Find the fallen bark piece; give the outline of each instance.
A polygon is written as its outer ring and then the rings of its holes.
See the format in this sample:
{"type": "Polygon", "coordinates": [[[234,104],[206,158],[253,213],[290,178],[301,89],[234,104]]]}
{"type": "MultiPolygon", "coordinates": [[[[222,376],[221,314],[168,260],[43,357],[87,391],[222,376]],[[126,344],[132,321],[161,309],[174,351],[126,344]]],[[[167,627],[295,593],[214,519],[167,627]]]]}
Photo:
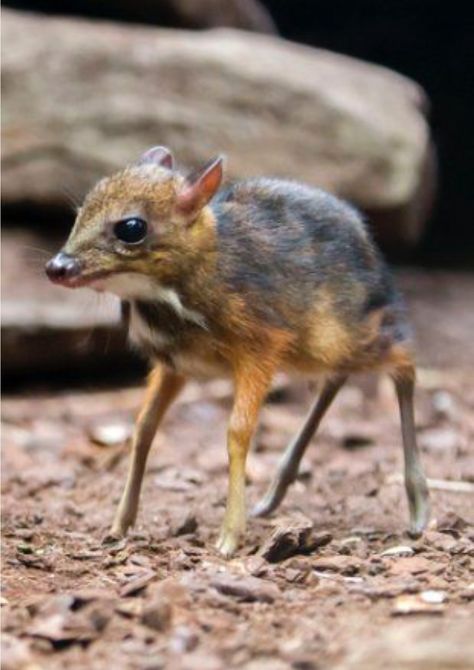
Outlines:
{"type": "Polygon", "coordinates": [[[115,611],[121,615],[126,618],[130,618],[141,617],[144,608],[144,604],[142,599],[128,599],[120,602],[115,606],[115,611]]]}
{"type": "Polygon", "coordinates": [[[469,526],[473,526],[467,520],[455,512],[452,511],[448,512],[438,519],[435,529],[442,533],[448,533],[456,536],[465,531],[469,526]]]}
{"type": "Polygon", "coordinates": [[[43,571],[50,572],[54,571],[54,564],[52,560],[43,556],[32,555],[28,554],[17,553],[16,559],[25,566],[30,568],[34,568],[43,571]]]}
{"type": "Polygon", "coordinates": [[[318,558],[312,562],[313,569],[323,572],[326,571],[330,571],[343,574],[344,575],[353,575],[360,571],[363,564],[362,560],[353,556],[338,555],[336,556],[329,556],[318,558]]]}
{"type": "Polygon", "coordinates": [[[277,585],[252,576],[240,577],[228,574],[216,576],[211,582],[211,585],[219,592],[225,595],[233,596],[242,601],[247,602],[253,602],[255,601],[267,603],[271,603],[280,597],[280,591],[277,585]]]}
{"type": "Polygon", "coordinates": [[[58,613],[43,619],[36,620],[27,630],[28,635],[49,640],[54,644],[91,641],[97,637],[98,631],[94,625],[84,617],[72,613],[64,614],[58,613]]]}
{"type": "Polygon", "coordinates": [[[282,521],[265,542],[258,553],[269,562],[277,562],[299,553],[308,553],[311,549],[310,535],[313,527],[313,523],[310,519],[304,518],[296,520],[290,519],[282,521]]]}
{"type": "Polygon", "coordinates": [[[120,591],[120,596],[123,597],[134,595],[141,591],[157,576],[155,571],[150,570],[139,574],[138,576],[134,576],[131,580],[126,583],[122,587],[120,591]]]}
{"type": "Polygon", "coordinates": [[[189,534],[193,534],[197,531],[198,527],[198,522],[194,514],[188,511],[184,513],[181,517],[173,520],[171,524],[171,535],[175,537],[189,534]]]}
{"type": "MultiPolygon", "coordinates": [[[[446,491],[456,493],[474,493],[474,483],[466,481],[460,481],[428,478],[427,482],[429,489],[446,491]]],[[[398,473],[394,473],[387,478],[387,483],[391,483],[404,484],[404,477],[398,473]]]]}
{"type": "Polygon", "coordinates": [[[115,594],[104,588],[86,588],[72,592],[73,608],[78,609],[91,602],[96,601],[109,601],[113,599],[115,594]]]}
{"type": "Polygon", "coordinates": [[[426,558],[418,556],[411,556],[407,557],[403,556],[392,562],[390,569],[392,573],[397,575],[412,574],[420,574],[425,572],[438,573],[440,569],[444,569],[444,565],[438,562],[434,562],[426,558]]]}
{"type": "Polygon", "coordinates": [[[454,481],[447,479],[428,479],[428,486],[433,489],[437,489],[439,491],[451,491],[454,493],[474,493],[474,484],[471,482],[458,481],[454,481]]]}
{"type": "Polygon", "coordinates": [[[457,540],[448,534],[435,531],[428,531],[424,533],[423,538],[424,542],[429,546],[441,551],[449,553],[454,550],[457,545],[457,540]]]}
{"type": "Polygon", "coordinates": [[[460,598],[464,600],[470,601],[474,601],[474,582],[472,582],[464,589],[459,593],[460,598]]]}

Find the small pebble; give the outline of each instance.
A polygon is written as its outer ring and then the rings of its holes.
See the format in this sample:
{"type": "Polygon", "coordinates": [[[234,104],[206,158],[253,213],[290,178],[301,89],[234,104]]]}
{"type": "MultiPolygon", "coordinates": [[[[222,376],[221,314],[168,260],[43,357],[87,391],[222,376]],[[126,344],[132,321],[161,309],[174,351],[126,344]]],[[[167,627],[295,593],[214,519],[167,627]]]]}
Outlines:
{"type": "Polygon", "coordinates": [[[383,551],[380,555],[381,557],[398,556],[411,556],[415,553],[411,546],[406,546],[402,545],[398,545],[389,548],[383,551]]]}
{"type": "Polygon", "coordinates": [[[455,403],[451,394],[446,391],[440,390],[433,393],[431,400],[434,414],[437,419],[444,419],[451,420],[455,418],[456,412],[455,403]]]}
{"type": "Polygon", "coordinates": [[[420,596],[423,602],[430,604],[440,604],[446,601],[446,593],[442,591],[436,590],[427,590],[420,593],[420,596]]]}
{"type": "Polygon", "coordinates": [[[131,424],[123,422],[112,422],[110,423],[106,423],[94,425],[89,429],[89,438],[95,443],[101,446],[113,446],[121,444],[131,437],[133,429],[131,424]]]}

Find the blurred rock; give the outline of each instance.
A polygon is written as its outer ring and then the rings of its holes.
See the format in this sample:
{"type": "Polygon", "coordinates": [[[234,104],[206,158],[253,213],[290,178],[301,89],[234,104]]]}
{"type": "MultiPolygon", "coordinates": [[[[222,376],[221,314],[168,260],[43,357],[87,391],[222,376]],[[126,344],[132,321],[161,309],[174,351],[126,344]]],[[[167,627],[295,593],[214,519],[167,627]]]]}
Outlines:
{"type": "Polygon", "coordinates": [[[49,256],[48,248],[54,248],[54,242],[23,230],[3,229],[2,234],[2,364],[4,379],[13,374],[25,375],[53,371],[66,375],[93,369],[98,373],[105,368],[109,374],[118,365],[124,370],[131,366],[139,367],[126,342],[126,334],[120,323],[120,307],[118,299],[111,296],[103,296],[99,298],[90,291],[72,291],[55,286],[46,279],[43,269],[44,260],[49,256]],[[40,251],[42,255],[32,258],[32,252],[40,251]]]}
{"type": "Polygon", "coordinates": [[[358,645],[346,660],[336,666],[336,670],[378,670],[382,668],[389,670],[447,670],[466,670],[473,667],[474,647],[471,621],[459,619],[448,622],[432,622],[424,620],[385,625],[379,636],[368,643],[358,645]]]}
{"type": "Polygon", "coordinates": [[[2,633],[1,646],[2,666],[3,670],[19,670],[38,667],[34,665],[32,654],[26,641],[19,638],[6,632],[2,633]]]}
{"type": "Polygon", "coordinates": [[[420,435],[419,442],[420,448],[426,451],[430,451],[437,454],[448,453],[455,455],[464,446],[462,437],[457,430],[449,428],[444,428],[442,429],[431,429],[423,431],[420,435]]]}
{"type": "Polygon", "coordinates": [[[5,5],[16,8],[64,15],[69,14],[110,19],[171,27],[198,29],[224,26],[260,32],[275,32],[276,28],[270,14],[258,0],[107,0],[103,0],[99,3],[89,0],[70,0],[66,3],[56,0],[8,0],[5,5]]]}
{"type": "Polygon", "coordinates": [[[143,611],[141,618],[142,623],[152,629],[158,632],[164,631],[170,626],[172,618],[172,608],[171,603],[165,600],[163,601],[156,601],[147,605],[143,611]]]}
{"type": "Polygon", "coordinates": [[[434,391],[431,400],[434,421],[443,421],[441,420],[453,421],[457,418],[456,405],[453,396],[448,392],[443,390],[434,391]]]}
{"type": "Polygon", "coordinates": [[[292,44],[276,37],[224,30],[201,33],[153,29],[22,14],[7,9],[3,13],[3,203],[56,206],[64,204],[64,189],[81,194],[94,180],[134,159],[146,146],[159,143],[170,145],[179,159],[191,167],[218,152],[228,153],[230,177],[269,174],[291,177],[319,185],[350,200],[370,214],[384,247],[410,247],[420,237],[433,191],[433,162],[428,128],[423,111],[427,104],[422,90],[412,81],[386,69],[333,53],[292,44]]]}

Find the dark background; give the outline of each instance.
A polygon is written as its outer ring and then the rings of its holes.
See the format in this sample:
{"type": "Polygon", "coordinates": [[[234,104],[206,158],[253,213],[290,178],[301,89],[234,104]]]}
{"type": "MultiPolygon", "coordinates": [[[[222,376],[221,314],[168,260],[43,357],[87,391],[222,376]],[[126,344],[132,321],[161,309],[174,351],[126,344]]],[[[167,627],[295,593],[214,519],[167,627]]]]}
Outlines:
{"type": "Polygon", "coordinates": [[[337,51],[390,67],[418,81],[427,91],[431,104],[430,118],[438,154],[439,191],[430,226],[417,253],[420,260],[442,263],[454,264],[461,260],[474,265],[474,182],[473,173],[474,143],[472,130],[474,91],[472,72],[474,60],[473,38],[474,32],[474,14],[467,9],[469,3],[449,3],[430,0],[366,0],[319,2],[308,0],[264,0],[264,4],[270,9],[281,33],[290,39],[337,51]]]}

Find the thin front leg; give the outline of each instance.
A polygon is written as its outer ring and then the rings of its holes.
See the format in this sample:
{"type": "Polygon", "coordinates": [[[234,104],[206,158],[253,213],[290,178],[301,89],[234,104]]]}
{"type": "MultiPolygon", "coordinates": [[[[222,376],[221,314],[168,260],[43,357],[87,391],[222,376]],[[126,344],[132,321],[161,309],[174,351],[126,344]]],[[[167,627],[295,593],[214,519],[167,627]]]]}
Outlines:
{"type": "Polygon", "coordinates": [[[166,411],[183,387],[185,379],[179,375],[158,366],[150,374],[145,400],[137,421],[133,439],[131,457],[127,480],[108,539],[115,539],[123,537],[130,526],[134,525],[137,515],[140,492],[148,454],[157,429],[166,411]]]}
{"type": "Polygon", "coordinates": [[[228,558],[236,551],[241,537],[245,531],[246,523],[245,484],[245,472],[246,460],[249,448],[257,423],[259,411],[267,393],[272,375],[269,370],[262,370],[261,366],[240,363],[235,372],[235,391],[234,402],[228,429],[229,476],[227,506],[224,519],[216,546],[219,552],[228,558]]]}
{"type": "Polygon", "coordinates": [[[430,508],[428,488],[420,459],[416,438],[414,415],[414,376],[394,378],[395,385],[399,403],[404,453],[405,471],[405,484],[409,507],[410,517],[410,535],[419,536],[428,524],[430,516],[430,508]]]}
{"type": "Polygon", "coordinates": [[[342,375],[325,380],[318,398],[311,408],[300,431],[286,449],[280,462],[275,476],[265,495],[255,506],[252,511],[252,516],[266,516],[276,509],[285,497],[289,485],[296,479],[302,458],[311,439],[318,427],[322,419],[347,377],[342,375]]]}

